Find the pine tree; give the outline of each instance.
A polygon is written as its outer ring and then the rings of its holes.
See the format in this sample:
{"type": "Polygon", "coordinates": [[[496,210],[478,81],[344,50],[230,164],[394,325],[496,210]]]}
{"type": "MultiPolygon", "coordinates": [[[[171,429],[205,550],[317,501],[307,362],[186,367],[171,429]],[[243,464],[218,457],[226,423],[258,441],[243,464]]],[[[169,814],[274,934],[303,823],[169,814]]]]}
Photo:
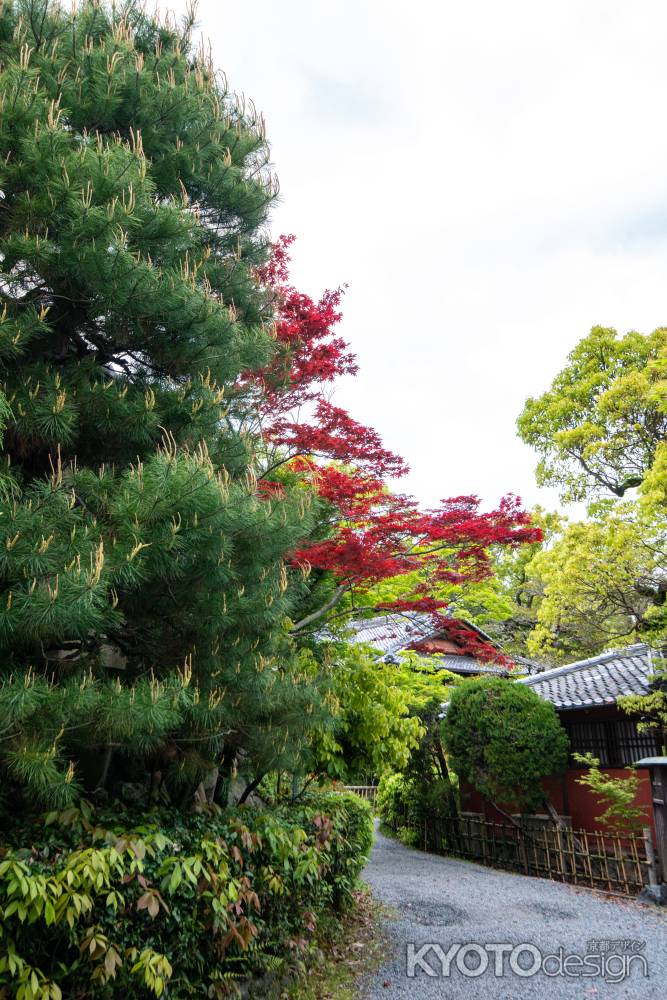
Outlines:
{"type": "Polygon", "coordinates": [[[71,11],[46,0],[14,0],[0,11],[0,379],[4,461],[0,475],[0,772],[6,790],[31,805],[64,805],[82,790],[115,795],[126,781],[135,788],[164,787],[184,803],[216,766],[226,775],[241,765],[251,778],[272,767],[287,767],[300,752],[307,723],[322,710],[316,670],[307,653],[295,651],[286,626],[302,571],[286,568],[285,556],[309,534],[313,517],[303,484],[269,497],[256,487],[258,437],[247,430],[257,391],[242,373],[264,368],[273,356],[271,291],[257,278],[268,259],[266,219],[276,192],[262,120],[251,107],[230,94],[203,51],[192,48],[193,16],[177,26],[146,15],[135,2],[111,6],[92,0],[71,11]]]}

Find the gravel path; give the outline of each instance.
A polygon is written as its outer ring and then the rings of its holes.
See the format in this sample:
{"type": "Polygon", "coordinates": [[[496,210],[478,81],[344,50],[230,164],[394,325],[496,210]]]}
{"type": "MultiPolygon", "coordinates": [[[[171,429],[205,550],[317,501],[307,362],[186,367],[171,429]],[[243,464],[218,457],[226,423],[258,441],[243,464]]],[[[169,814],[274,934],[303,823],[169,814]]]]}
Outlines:
{"type": "MultiPolygon", "coordinates": [[[[667,914],[663,909],[608,897],[555,882],[498,871],[469,862],[422,853],[387,838],[378,832],[373,853],[364,874],[376,899],[387,905],[391,914],[384,927],[387,937],[386,958],[380,969],[367,979],[360,992],[364,1000],[431,1000],[437,998],[476,1000],[517,1000],[527,998],[602,1000],[655,1000],[667,998],[667,914]],[[416,953],[423,944],[438,943],[446,955],[452,945],[473,942],[517,945],[530,942],[546,955],[557,953],[584,955],[591,953],[590,940],[645,942],[645,947],[636,953],[645,957],[650,977],[645,979],[640,959],[630,961],[630,972],[622,982],[606,982],[604,973],[583,977],[581,968],[576,972],[577,959],[571,960],[571,976],[549,976],[541,969],[531,976],[520,976],[510,970],[509,963],[526,968],[539,961],[535,951],[497,956],[503,964],[503,976],[495,977],[496,954],[483,949],[450,959],[450,977],[442,976],[442,963],[433,949],[422,953],[425,964],[437,974],[431,977],[416,964],[414,978],[407,976],[408,944],[414,944],[416,953]],[[488,969],[476,978],[467,977],[457,967],[457,957],[463,966],[476,967],[488,957],[488,969]]],[[[612,947],[617,955],[625,948],[626,956],[608,963],[615,976],[627,961],[628,945],[612,947]]],[[[546,966],[551,973],[558,968],[553,961],[546,966]]]]}

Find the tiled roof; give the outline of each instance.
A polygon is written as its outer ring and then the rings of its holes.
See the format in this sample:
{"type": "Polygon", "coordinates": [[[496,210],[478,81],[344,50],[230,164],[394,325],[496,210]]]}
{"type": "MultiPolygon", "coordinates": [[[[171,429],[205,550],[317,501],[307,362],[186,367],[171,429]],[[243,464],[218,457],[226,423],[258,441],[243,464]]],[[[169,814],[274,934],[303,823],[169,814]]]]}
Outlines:
{"type": "MultiPolygon", "coordinates": [[[[388,614],[370,619],[353,621],[348,624],[348,641],[357,644],[365,643],[381,651],[386,662],[396,662],[401,653],[416,642],[438,636],[439,632],[428,615],[415,612],[407,612],[402,614],[388,614]]],[[[476,674],[486,673],[506,675],[507,671],[503,668],[492,664],[483,664],[472,656],[434,653],[429,657],[432,661],[437,662],[441,667],[454,672],[476,674]]]]}
{"type": "Polygon", "coordinates": [[[598,706],[613,705],[618,697],[634,694],[643,695],[649,692],[649,677],[654,671],[657,654],[647,644],[638,644],[619,650],[612,650],[595,657],[546,671],[516,681],[532,687],[540,696],[562,710],[598,706]]]}
{"type": "Polygon", "coordinates": [[[363,620],[351,621],[348,626],[351,634],[347,637],[349,641],[355,644],[365,643],[373,646],[388,656],[404,649],[416,641],[438,635],[429,615],[410,612],[403,614],[390,614],[363,620]]]}

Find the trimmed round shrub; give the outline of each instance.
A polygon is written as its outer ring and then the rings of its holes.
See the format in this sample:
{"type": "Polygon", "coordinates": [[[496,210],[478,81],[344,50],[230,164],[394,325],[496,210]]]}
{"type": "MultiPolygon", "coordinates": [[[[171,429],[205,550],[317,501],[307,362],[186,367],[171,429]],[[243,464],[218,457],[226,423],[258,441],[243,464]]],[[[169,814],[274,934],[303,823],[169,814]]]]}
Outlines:
{"type": "Polygon", "coordinates": [[[541,699],[530,687],[498,677],[481,677],[470,681],[453,690],[443,727],[443,733],[452,769],[488,799],[495,802],[515,806],[522,811],[529,811],[538,807],[544,798],[542,779],[550,775],[561,773],[567,765],[568,739],[552,704],[541,699]]]}

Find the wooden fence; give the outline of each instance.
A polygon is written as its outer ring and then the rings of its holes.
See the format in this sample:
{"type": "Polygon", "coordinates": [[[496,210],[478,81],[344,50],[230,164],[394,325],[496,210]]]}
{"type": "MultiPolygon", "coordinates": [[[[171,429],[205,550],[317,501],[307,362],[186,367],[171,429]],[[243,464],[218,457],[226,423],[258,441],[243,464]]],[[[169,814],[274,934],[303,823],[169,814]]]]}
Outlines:
{"type": "Polygon", "coordinates": [[[377,790],[377,786],[367,786],[347,785],[345,789],[356,794],[362,798],[372,803],[375,801],[377,790]]]}
{"type": "Polygon", "coordinates": [[[541,828],[519,828],[510,823],[493,823],[480,817],[463,816],[453,819],[430,817],[417,832],[420,838],[422,849],[442,854],[455,855],[496,867],[631,896],[638,894],[644,886],[655,880],[651,843],[642,837],[633,835],[621,836],[603,832],[593,833],[581,830],[561,829],[546,825],[541,828]]]}

